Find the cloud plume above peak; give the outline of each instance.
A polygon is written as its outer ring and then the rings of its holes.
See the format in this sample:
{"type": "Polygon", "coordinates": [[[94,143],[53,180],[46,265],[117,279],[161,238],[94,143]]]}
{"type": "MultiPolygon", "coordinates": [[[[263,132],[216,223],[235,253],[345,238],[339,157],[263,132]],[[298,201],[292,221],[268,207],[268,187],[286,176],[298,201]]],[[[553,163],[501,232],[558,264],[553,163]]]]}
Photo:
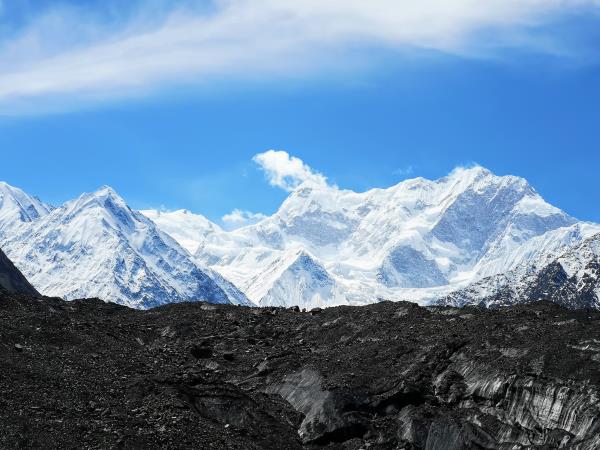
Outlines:
{"type": "MultiPolygon", "coordinates": [[[[398,50],[419,48],[466,55],[478,46],[477,32],[496,30],[494,42],[487,38],[486,47],[505,44],[501,37],[518,28],[521,39],[517,45],[531,45],[523,35],[523,31],[550,22],[558,16],[584,9],[598,9],[600,0],[490,0],[484,3],[474,0],[422,0],[416,1],[374,0],[215,0],[209,8],[199,8],[199,1],[173,2],[174,8],[156,8],[156,18],[145,14],[133,14],[128,20],[106,23],[92,15],[83,17],[78,12],[52,11],[33,19],[19,31],[0,38],[0,102],[66,94],[84,97],[120,96],[166,84],[206,82],[222,76],[243,78],[323,70],[329,54],[362,45],[398,50]]],[[[345,63],[338,59],[336,65],[345,63]]]]}
{"type": "Polygon", "coordinates": [[[264,172],[267,179],[272,186],[278,187],[287,191],[291,191],[304,182],[309,182],[321,185],[327,185],[327,180],[325,176],[313,170],[299,158],[291,155],[284,151],[269,150],[253,156],[253,161],[259,165],[264,172]]]}

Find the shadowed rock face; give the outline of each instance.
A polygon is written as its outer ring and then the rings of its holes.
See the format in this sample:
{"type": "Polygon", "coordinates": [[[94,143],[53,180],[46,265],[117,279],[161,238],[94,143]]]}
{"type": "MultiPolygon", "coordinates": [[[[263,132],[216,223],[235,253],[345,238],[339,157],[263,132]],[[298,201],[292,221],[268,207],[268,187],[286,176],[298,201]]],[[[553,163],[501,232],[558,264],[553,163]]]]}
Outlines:
{"type": "Polygon", "coordinates": [[[94,300],[67,302],[0,293],[0,360],[4,361],[0,376],[0,448],[191,448],[224,449],[416,449],[439,450],[498,449],[600,449],[600,312],[571,311],[545,303],[490,310],[474,308],[423,308],[407,303],[383,303],[359,308],[341,307],[306,313],[274,308],[246,308],[223,305],[181,304],[141,312],[94,300]]]}
{"type": "Polygon", "coordinates": [[[21,293],[33,295],[39,295],[35,289],[0,249],[0,289],[4,289],[10,293],[21,293]]]}

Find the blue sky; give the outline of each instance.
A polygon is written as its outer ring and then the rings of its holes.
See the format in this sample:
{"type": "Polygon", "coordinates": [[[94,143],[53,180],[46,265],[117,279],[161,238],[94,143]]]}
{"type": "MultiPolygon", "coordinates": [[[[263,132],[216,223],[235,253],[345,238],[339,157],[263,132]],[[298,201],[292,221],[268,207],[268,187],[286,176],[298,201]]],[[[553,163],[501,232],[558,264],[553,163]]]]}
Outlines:
{"type": "Polygon", "coordinates": [[[413,6],[398,10],[396,1],[376,0],[369,5],[351,0],[279,2],[234,0],[218,3],[186,1],[85,2],[0,0],[0,178],[56,204],[109,183],[135,207],[187,208],[216,220],[235,209],[271,214],[288,192],[268,183],[254,156],[269,149],[285,150],[341,187],[359,190],[388,186],[413,176],[440,178],[457,166],[478,163],[501,175],[513,174],[525,177],[548,201],[579,218],[600,222],[599,186],[600,90],[600,25],[597,2],[562,2],[560,7],[548,7],[534,1],[490,1],[487,11],[472,12],[477,4],[467,0],[414,2],[413,6]]]}

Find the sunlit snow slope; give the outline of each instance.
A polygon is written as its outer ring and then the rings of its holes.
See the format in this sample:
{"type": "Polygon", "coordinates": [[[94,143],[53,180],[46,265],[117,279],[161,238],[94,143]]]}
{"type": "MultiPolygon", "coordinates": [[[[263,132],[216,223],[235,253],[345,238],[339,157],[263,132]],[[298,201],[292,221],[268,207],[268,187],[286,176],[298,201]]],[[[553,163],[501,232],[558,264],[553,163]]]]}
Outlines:
{"type": "Polygon", "coordinates": [[[111,188],[104,187],[91,194],[86,194],[54,210],[13,188],[6,188],[2,202],[10,207],[0,209],[1,217],[9,217],[1,229],[9,230],[0,235],[0,241],[7,254],[36,288],[45,295],[59,296],[69,299],[88,297],[96,297],[138,308],[146,308],[172,302],[202,300],[218,303],[231,302],[224,290],[210,276],[203,272],[180,245],[168,235],[158,230],[154,223],[139,213],[131,210],[111,188]]]}
{"type": "Polygon", "coordinates": [[[273,215],[244,228],[228,232],[202,216],[184,210],[169,212],[150,210],[135,212],[108,186],[55,209],[18,189],[0,182],[0,246],[41,293],[69,298],[94,296],[140,308],[187,300],[203,300],[265,306],[297,306],[306,307],[365,304],[381,300],[409,300],[421,303],[442,302],[450,304],[480,303],[493,305],[544,298],[544,282],[559,284],[564,293],[579,289],[591,291],[587,298],[566,295],[564,303],[582,302],[594,306],[600,292],[593,283],[600,246],[594,244],[600,225],[580,222],[545,202],[523,178],[496,175],[481,167],[456,170],[440,180],[410,179],[391,187],[359,193],[318,182],[307,182],[297,187],[273,215]]]}
{"type": "MultiPolygon", "coordinates": [[[[236,285],[257,305],[327,306],[337,304],[363,304],[383,299],[431,302],[483,279],[517,270],[526,271],[534,264],[545,258],[549,259],[600,230],[597,225],[581,223],[546,202],[524,179],[511,176],[496,176],[484,168],[456,169],[447,177],[433,181],[420,178],[405,181],[388,189],[375,189],[362,193],[339,189],[322,183],[304,183],[293,191],[275,214],[258,223],[235,231],[227,232],[214,225],[207,226],[205,218],[186,213],[185,227],[180,226],[182,213],[161,214],[158,224],[165,231],[177,229],[172,235],[195,254],[197,261],[214,269],[236,285]],[[298,271],[293,264],[300,253],[311,261],[298,271]]],[[[146,211],[146,215],[152,218],[159,213],[146,211]]]]}

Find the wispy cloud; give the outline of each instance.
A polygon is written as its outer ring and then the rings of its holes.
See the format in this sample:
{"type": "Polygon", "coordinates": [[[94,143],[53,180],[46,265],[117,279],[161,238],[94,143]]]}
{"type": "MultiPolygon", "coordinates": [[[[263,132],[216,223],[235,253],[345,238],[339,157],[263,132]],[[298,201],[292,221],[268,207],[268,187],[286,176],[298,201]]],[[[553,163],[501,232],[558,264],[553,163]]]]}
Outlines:
{"type": "Polygon", "coordinates": [[[261,213],[255,213],[248,211],[238,209],[234,209],[231,213],[227,214],[222,217],[222,221],[226,229],[231,230],[237,229],[242,227],[256,223],[266,218],[267,216],[261,213]]]}
{"type": "MultiPolygon", "coordinates": [[[[483,3],[478,0],[420,0],[416,1],[376,0],[215,0],[209,8],[198,8],[199,1],[173,2],[176,7],[152,9],[157,15],[150,17],[148,13],[130,15],[127,20],[107,23],[95,16],[65,9],[50,11],[34,19],[18,33],[0,43],[0,102],[15,101],[54,95],[100,98],[125,95],[170,83],[195,83],[225,76],[242,78],[322,69],[332,53],[362,45],[377,46],[393,49],[420,48],[452,53],[467,54],[481,48],[479,33],[486,32],[485,48],[506,45],[532,45],[523,31],[540,26],[564,14],[585,9],[598,9],[600,0],[489,0],[483,3]]],[[[338,57],[336,64],[345,64],[338,57]]]]}
{"type": "Polygon", "coordinates": [[[412,175],[414,171],[414,167],[411,165],[406,165],[408,166],[398,168],[393,171],[393,174],[399,176],[404,177],[412,175]]]}
{"type": "Polygon", "coordinates": [[[327,183],[326,177],[312,169],[299,158],[291,155],[284,151],[269,150],[253,156],[253,161],[257,163],[264,172],[267,179],[272,186],[279,187],[287,191],[291,191],[303,182],[311,182],[323,185],[327,183]]]}

